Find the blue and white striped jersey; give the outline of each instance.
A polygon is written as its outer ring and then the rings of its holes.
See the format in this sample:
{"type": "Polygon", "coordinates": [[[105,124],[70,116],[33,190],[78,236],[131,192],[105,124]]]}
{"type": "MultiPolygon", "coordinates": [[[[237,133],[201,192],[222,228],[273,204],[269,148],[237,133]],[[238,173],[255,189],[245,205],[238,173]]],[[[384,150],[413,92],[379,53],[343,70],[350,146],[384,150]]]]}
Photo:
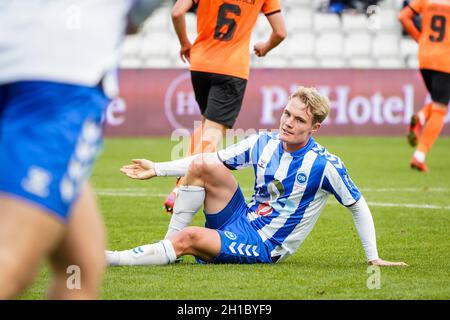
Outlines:
{"type": "Polygon", "coordinates": [[[343,162],[336,156],[329,153],[311,137],[306,146],[292,153],[285,152],[278,134],[265,132],[252,136],[236,144],[218,152],[218,156],[229,169],[239,169],[253,165],[255,177],[254,193],[248,206],[250,210],[247,216],[251,224],[257,231],[265,243],[272,249],[271,257],[280,256],[280,260],[284,259],[293,254],[304,240],[312,229],[326,203],[329,194],[332,193],[340,203],[349,207],[360,199],[361,194],[348,175],[343,162]]]}

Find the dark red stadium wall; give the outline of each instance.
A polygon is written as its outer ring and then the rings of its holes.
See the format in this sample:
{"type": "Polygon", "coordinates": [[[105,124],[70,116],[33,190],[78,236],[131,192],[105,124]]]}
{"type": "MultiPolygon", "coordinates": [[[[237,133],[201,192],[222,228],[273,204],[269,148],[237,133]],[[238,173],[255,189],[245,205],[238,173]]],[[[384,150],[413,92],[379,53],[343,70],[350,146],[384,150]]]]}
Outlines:
{"type": "MultiPolygon", "coordinates": [[[[332,105],[331,113],[321,130],[321,135],[404,135],[406,126],[412,113],[419,110],[428,97],[419,72],[414,70],[347,70],[337,69],[333,70],[279,69],[253,69],[247,87],[243,106],[235,128],[247,130],[254,129],[276,128],[283,107],[286,103],[289,94],[299,85],[316,87],[330,98],[332,105]]],[[[140,136],[169,135],[175,130],[183,127],[191,130],[194,126],[193,122],[200,118],[194,96],[189,74],[186,70],[172,69],[140,69],[138,70],[121,70],[120,75],[121,92],[120,99],[111,104],[108,110],[106,132],[106,136],[140,136]]],[[[450,126],[444,128],[443,134],[450,135],[450,126]]],[[[446,118],[447,123],[450,119],[450,114],[446,118]]]]}

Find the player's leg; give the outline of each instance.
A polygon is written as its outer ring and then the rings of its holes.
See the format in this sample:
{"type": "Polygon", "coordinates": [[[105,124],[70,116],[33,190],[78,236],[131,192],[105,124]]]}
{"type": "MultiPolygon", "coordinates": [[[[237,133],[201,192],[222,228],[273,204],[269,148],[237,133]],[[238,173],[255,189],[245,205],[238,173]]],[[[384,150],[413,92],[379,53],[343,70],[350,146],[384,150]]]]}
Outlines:
{"type": "Polygon", "coordinates": [[[105,234],[102,220],[97,206],[92,188],[87,182],[73,208],[71,216],[67,226],[67,230],[60,244],[50,257],[50,261],[54,276],[48,294],[49,299],[93,299],[97,297],[102,278],[102,274],[105,266],[104,254],[105,246],[105,234]],[[72,280],[68,278],[72,276],[72,280]]]}
{"type": "MultiPolygon", "coordinates": [[[[201,110],[203,118],[201,136],[194,149],[194,154],[201,153],[212,152],[216,151],[227,129],[232,128],[239,114],[242,104],[246,88],[247,80],[225,75],[200,72],[191,72],[191,77],[197,101],[201,110]]],[[[173,207],[173,202],[168,198],[165,203],[166,209],[173,207]]],[[[178,181],[178,186],[185,184],[184,177],[178,181]]],[[[172,197],[178,195],[178,187],[176,191],[171,193],[172,197]]]]}
{"type": "MultiPolygon", "coordinates": [[[[186,155],[187,156],[204,152],[214,152],[217,147],[215,144],[204,143],[209,140],[203,140],[204,124],[206,119],[202,117],[201,123],[194,131],[190,138],[188,149],[186,155]]],[[[169,194],[166,199],[164,203],[164,207],[166,211],[171,214],[174,208],[175,200],[178,194],[179,186],[184,185],[184,177],[178,177],[174,188],[169,194]]]]}
{"type": "Polygon", "coordinates": [[[0,298],[14,298],[26,288],[34,278],[38,269],[40,261],[55,247],[64,230],[63,219],[54,213],[47,205],[52,199],[53,190],[51,182],[54,178],[50,163],[58,156],[47,151],[48,141],[55,139],[45,131],[48,127],[48,120],[52,118],[53,113],[46,109],[51,102],[46,99],[50,94],[43,94],[45,88],[40,84],[27,82],[10,84],[0,86],[0,219],[0,298]]]}
{"type": "Polygon", "coordinates": [[[222,139],[225,134],[227,127],[217,122],[207,119],[205,119],[203,123],[203,127],[201,139],[197,145],[197,148],[194,150],[195,154],[216,152],[220,143],[222,139]]]}
{"type": "MultiPolygon", "coordinates": [[[[210,73],[203,72],[191,71],[191,80],[194,91],[196,101],[197,101],[202,116],[200,125],[194,129],[189,141],[189,145],[186,156],[188,156],[204,152],[212,152],[216,150],[217,146],[215,145],[208,145],[202,140],[205,119],[203,116],[208,104],[208,98],[211,87],[210,73]],[[205,150],[211,150],[209,151],[203,151],[205,150]]],[[[174,188],[167,197],[164,203],[165,212],[172,213],[173,211],[174,205],[178,192],[179,186],[184,184],[184,177],[179,177],[174,188]]]]}
{"type": "Polygon", "coordinates": [[[106,251],[106,259],[109,266],[126,266],[163,265],[175,262],[177,258],[186,255],[193,255],[200,258],[205,261],[210,261],[219,254],[221,246],[220,236],[216,230],[209,229],[201,227],[195,227],[191,226],[186,228],[167,239],[151,244],[142,245],[129,250],[117,251],[106,251]]]}
{"type": "Polygon", "coordinates": [[[237,188],[237,183],[234,177],[218,158],[216,154],[209,153],[199,155],[191,164],[185,177],[185,185],[180,187],[174,209],[174,212],[171,218],[165,238],[167,239],[177,232],[190,225],[193,217],[203,205],[206,212],[218,212],[224,208],[233,196],[237,188]]]}
{"type": "MultiPolygon", "coordinates": [[[[225,135],[226,127],[223,125],[207,119],[203,119],[201,130],[196,129],[190,143],[193,145],[193,154],[197,154],[215,152],[223,137],[225,135]],[[198,138],[198,141],[193,140],[198,138]]],[[[169,195],[164,204],[165,208],[167,212],[173,212],[176,198],[177,198],[180,186],[185,184],[185,177],[180,177],[177,181],[176,186],[169,195]]]]}
{"type": "Polygon", "coordinates": [[[241,108],[245,92],[247,80],[226,75],[216,74],[211,74],[211,86],[208,98],[207,107],[203,115],[205,119],[203,127],[203,133],[201,141],[202,145],[199,152],[215,152],[226,133],[226,130],[232,128],[235,123],[241,108]]]}
{"type": "Polygon", "coordinates": [[[425,172],[428,170],[425,164],[425,159],[426,155],[438,137],[444,125],[445,117],[447,113],[447,106],[450,100],[450,74],[435,71],[431,71],[431,78],[429,86],[432,87],[430,91],[433,103],[432,104],[429,118],[424,127],[421,136],[420,136],[417,148],[411,160],[411,167],[425,172]]]}
{"type": "MultiPolygon", "coordinates": [[[[246,87],[247,80],[226,75],[198,72],[193,72],[192,77],[196,98],[199,103],[202,113],[205,119],[203,124],[202,137],[195,151],[200,153],[216,151],[217,147],[225,134],[227,128],[231,128],[234,124],[240,111],[246,87]],[[208,87],[208,90],[203,89],[208,87]]],[[[180,220],[181,216],[175,217],[172,216],[168,232],[165,237],[167,237],[174,232],[173,225],[177,228],[182,225],[187,225],[183,223],[181,224],[175,220],[180,220]]],[[[179,180],[179,186],[184,184],[191,185],[184,178],[179,180]]],[[[178,187],[176,192],[177,196],[175,203],[178,202],[180,187],[178,187]]],[[[181,212],[187,211],[182,207],[181,212]]],[[[191,221],[186,218],[185,221],[191,221]]]]}
{"type": "Polygon", "coordinates": [[[176,258],[185,255],[192,255],[205,262],[220,263],[272,263],[270,248],[266,246],[257,232],[249,223],[246,217],[247,211],[247,206],[241,190],[237,188],[232,198],[221,211],[213,213],[206,213],[206,228],[198,227],[187,227],[168,238],[157,243],[137,247],[131,250],[117,251],[107,251],[106,254],[109,265],[114,266],[137,265],[162,265],[174,262],[176,258]]]}
{"type": "Polygon", "coordinates": [[[207,228],[191,226],[184,229],[169,239],[172,244],[177,257],[185,255],[192,255],[206,261],[211,261],[220,254],[221,246],[221,241],[219,233],[216,230],[207,228]]]}
{"type": "Polygon", "coordinates": [[[223,137],[225,135],[226,129],[231,128],[234,124],[240,111],[245,91],[246,84],[246,80],[225,75],[200,72],[192,72],[192,81],[196,98],[203,116],[201,138],[195,143],[195,147],[192,154],[202,153],[215,152],[223,137]]]}
{"type": "Polygon", "coordinates": [[[15,198],[2,194],[0,199],[0,300],[16,298],[19,295],[29,286],[36,276],[41,261],[45,257],[52,251],[59,240],[64,230],[64,225],[58,219],[47,212],[18,198],[15,198]]]}
{"type": "MultiPolygon", "coordinates": [[[[416,147],[424,126],[431,114],[431,110],[432,108],[433,102],[429,102],[424,105],[421,110],[412,116],[409,124],[407,138],[408,142],[412,147],[416,147]]],[[[432,78],[433,70],[421,69],[420,71],[425,85],[428,92],[431,93],[432,89],[432,78]]]]}
{"type": "Polygon", "coordinates": [[[221,225],[226,222],[229,217],[234,211],[230,210],[225,214],[217,216],[220,222],[215,218],[215,214],[220,212],[231,203],[238,188],[236,180],[230,172],[218,158],[216,154],[202,154],[197,157],[190,166],[186,175],[186,185],[180,188],[174,210],[165,240],[152,244],[140,246],[130,250],[118,251],[107,251],[106,256],[109,265],[157,265],[170,263],[175,261],[177,257],[187,254],[193,254],[207,261],[216,255],[220,249],[220,238],[215,230],[189,226],[193,217],[203,204],[208,221],[215,221],[221,225]]]}
{"type": "Polygon", "coordinates": [[[106,251],[108,264],[112,266],[137,265],[162,265],[174,262],[179,257],[185,255],[192,255],[206,262],[221,263],[271,263],[270,247],[266,246],[257,232],[249,223],[246,216],[248,208],[240,188],[236,187],[235,191],[232,197],[220,211],[205,212],[206,220],[206,228],[198,227],[187,227],[173,234],[169,238],[156,243],[140,246],[131,250],[117,251],[106,251]]]}
{"type": "Polygon", "coordinates": [[[238,185],[236,180],[229,170],[219,159],[217,154],[207,154],[199,155],[197,159],[192,162],[186,175],[186,186],[192,186],[203,187],[206,192],[206,196],[204,200],[204,210],[207,212],[217,212],[225,208],[233,196],[236,190],[238,185]]]}
{"type": "MultiPolygon", "coordinates": [[[[100,122],[107,100],[99,88],[92,88],[56,83],[33,81],[13,84],[10,88],[8,106],[2,114],[2,138],[0,142],[0,191],[31,203],[45,211],[35,210],[45,217],[53,215],[66,230],[72,206],[89,172],[101,144],[101,131],[100,122]]],[[[53,235],[44,224],[42,231],[37,221],[32,227],[44,240],[24,237],[31,248],[38,246],[36,252],[40,253],[39,244],[45,245],[47,236],[53,235]]],[[[21,238],[21,232],[16,230],[16,237],[21,238]]],[[[55,249],[59,243],[53,243],[51,249],[55,249]]],[[[61,241],[65,231],[57,240],[61,241]]],[[[34,270],[31,264],[30,271],[34,270]]]]}

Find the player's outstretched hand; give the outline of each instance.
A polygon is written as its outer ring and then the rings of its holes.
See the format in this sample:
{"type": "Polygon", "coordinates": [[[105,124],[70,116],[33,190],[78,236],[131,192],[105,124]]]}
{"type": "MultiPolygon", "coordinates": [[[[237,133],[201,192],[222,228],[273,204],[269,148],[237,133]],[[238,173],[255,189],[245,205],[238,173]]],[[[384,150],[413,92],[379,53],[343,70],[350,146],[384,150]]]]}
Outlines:
{"type": "Polygon", "coordinates": [[[375,260],[369,261],[369,265],[380,266],[393,266],[406,267],[409,265],[404,262],[395,262],[385,261],[381,259],[377,259],[375,260]]]}
{"type": "Polygon", "coordinates": [[[144,180],[153,178],[156,174],[154,167],[154,163],[152,161],[144,159],[134,159],[132,160],[133,164],[123,166],[120,170],[123,173],[129,177],[133,179],[137,179],[144,180]]]}

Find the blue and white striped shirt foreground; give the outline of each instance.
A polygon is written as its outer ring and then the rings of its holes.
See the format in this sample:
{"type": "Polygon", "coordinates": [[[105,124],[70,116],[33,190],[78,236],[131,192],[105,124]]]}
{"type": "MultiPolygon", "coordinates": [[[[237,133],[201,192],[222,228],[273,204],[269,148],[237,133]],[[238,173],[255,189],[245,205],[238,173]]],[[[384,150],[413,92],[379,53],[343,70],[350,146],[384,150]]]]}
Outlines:
{"type": "Polygon", "coordinates": [[[268,246],[272,248],[271,256],[281,256],[279,261],[288,257],[294,253],[305,239],[313,227],[325,205],[329,194],[333,194],[339,202],[345,206],[351,206],[361,198],[361,194],[348,175],[343,163],[338,157],[328,153],[326,149],[315,142],[311,137],[306,146],[292,153],[284,151],[278,134],[265,132],[251,136],[236,144],[218,152],[218,156],[229,169],[239,169],[253,165],[255,176],[254,192],[251,202],[247,205],[250,209],[247,218],[268,246]]]}

